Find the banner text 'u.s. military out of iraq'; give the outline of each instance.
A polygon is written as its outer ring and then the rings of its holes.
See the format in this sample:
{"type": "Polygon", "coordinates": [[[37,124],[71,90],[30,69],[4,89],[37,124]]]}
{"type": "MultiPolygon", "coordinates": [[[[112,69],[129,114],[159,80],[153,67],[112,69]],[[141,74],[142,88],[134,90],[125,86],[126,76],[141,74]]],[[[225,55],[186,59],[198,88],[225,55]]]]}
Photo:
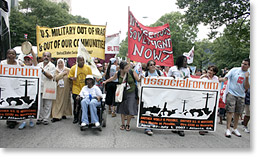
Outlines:
{"type": "Polygon", "coordinates": [[[77,57],[78,44],[80,39],[92,57],[96,57],[98,58],[105,59],[105,40],[106,26],[100,26],[81,24],[69,24],[67,25],[53,28],[43,27],[37,26],[36,30],[37,32],[37,39],[38,55],[41,56],[45,52],[51,52],[53,57],[60,58],[64,58],[77,57]]]}

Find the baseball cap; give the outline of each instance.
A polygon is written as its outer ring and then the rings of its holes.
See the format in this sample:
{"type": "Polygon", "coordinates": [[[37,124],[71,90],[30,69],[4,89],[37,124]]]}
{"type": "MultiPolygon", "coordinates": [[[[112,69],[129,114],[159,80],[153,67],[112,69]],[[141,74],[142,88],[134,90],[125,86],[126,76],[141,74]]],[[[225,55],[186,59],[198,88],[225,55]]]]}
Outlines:
{"type": "Polygon", "coordinates": [[[96,66],[99,68],[100,67],[102,67],[102,64],[98,63],[96,66]]]}
{"type": "Polygon", "coordinates": [[[86,79],[93,79],[94,81],[94,77],[92,75],[88,75],[87,74],[86,79]]]}
{"type": "Polygon", "coordinates": [[[24,59],[27,58],[31,58],[29,59],[33,60],[33,57],[29,55],[28,55],[24,57],[24,59]]]}

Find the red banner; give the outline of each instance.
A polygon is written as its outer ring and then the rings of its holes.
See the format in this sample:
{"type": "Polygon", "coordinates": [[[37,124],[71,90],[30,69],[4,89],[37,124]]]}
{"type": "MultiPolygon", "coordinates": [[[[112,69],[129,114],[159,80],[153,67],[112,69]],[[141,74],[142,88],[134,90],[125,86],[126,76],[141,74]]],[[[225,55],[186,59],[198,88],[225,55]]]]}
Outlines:
{"type": "Polygon", "coordinates": [[[170,32],[169,24],[166,24],[162,26],[154,27],[147,27],[138,22],[131,12],[129,10],[128,25],[128,56],[131,60],[139,62],[146,63],[150,60],[154,60],[155,61],[157,65],[168,66],[172,66],[174,65],[172,48],[172,44],[170,32]]]}

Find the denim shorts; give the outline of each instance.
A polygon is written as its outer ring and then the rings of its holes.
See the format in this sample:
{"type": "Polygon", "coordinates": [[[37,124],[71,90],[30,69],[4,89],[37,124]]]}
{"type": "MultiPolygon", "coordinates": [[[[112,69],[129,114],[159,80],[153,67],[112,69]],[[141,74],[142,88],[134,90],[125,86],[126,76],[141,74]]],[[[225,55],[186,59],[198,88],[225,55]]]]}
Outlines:
{"type": "Polygon", "coordinates": [[[238,97],[233,95],[229,93],[228,93],[226,97],[226,112],[237,113],[242,114],[244,110],[245,104],[245,98],[241,97],[238,97]]]}

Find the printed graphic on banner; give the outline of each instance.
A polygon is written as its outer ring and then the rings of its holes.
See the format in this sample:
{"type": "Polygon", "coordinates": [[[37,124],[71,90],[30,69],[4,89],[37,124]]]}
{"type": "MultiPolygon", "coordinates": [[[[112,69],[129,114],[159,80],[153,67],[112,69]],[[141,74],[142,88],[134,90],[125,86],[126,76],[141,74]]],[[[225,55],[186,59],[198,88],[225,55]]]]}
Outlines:
{"type": "Polygon", "coordinates": [[[100,26],[81,24],[68,24],[68,25],[52,28],[43,27],[37,26],[36,29],[37,42],[38,54],[41,58],[43,52],[52,52],[52,57],[57,58],[66,58],[77,57],[78,45],[80,39],[92,57],[96,57],[98,58],[105,59],[105,40],[106,26],[100,26]]]}
{"type": "Polygon", "coordinates": [[[189,79],[181,80],[170,78],[164,78],[160,77],[158,78],[144,78],[142,81],[141,94],[138,118],[137,127],[142,127],[160,129],[167,129],[190,130],[202,130],[215,131],[216,127],[217,110],[219,99],[219,86],[218,82],[207,81],[199,79],[189,79]]]}
{"type": "Polygon", "coordinates": [[[119,42],[120,40],[119,33],[115,34],[114,34],[106,37],[106,43],[105,47],[106,46],[105,50],[105,54],[119,54],[119,42]]]}
{"type": "Polygon", "coordinates": [[[139,62],[147,63],[150,59],[155,61],[157,65],[168,66],[172,66],[174,65],[173,56],[172,45],[170,27],[169,29],[169,24],[166,24],[162,26],[154,27],[147,27],[138,22],[130,11],[129,10],[128,29],[128,56],[131,60],[139,62]]]}
{"type": "Polygon", "coordinates": [[[32,67],[22,67],[10,65],[0,65],[0,79],[1,77],[0,86],[0,120],[19,120],[31,118],[32,119],[37,119],[38,113],[40,106],[40,97],[39,93],[40,89],[40,68],[32,67]]]}

